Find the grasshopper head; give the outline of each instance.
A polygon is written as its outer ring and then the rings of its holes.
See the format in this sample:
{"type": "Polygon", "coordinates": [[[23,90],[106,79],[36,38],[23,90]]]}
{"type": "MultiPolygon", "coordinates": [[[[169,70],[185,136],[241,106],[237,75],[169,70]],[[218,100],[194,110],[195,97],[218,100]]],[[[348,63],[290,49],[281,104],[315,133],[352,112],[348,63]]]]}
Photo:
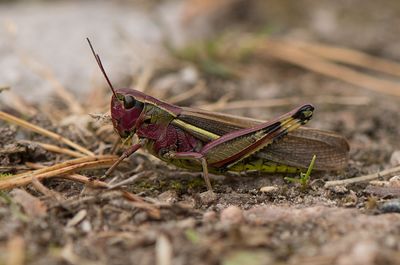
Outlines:
{"type": "Polygon", "coordinates": [[[135,133],[136,129],[137,123],[144,108],[145,98],[146,100],[146,95],[138,91],[130,89],[120,89],[116,90],[113,86],[108,77],[105,71],[99,55],[95,52],[93,47],[89,39],[87,38],[88,43],[100,69],[102,72],[113,94],[111,101],[111,111],[112,121],[115,129],[119,135],[123,138],[125,138],[135,133]]]}
{"type": "Polygon", "coordinates": [[[137,91],[130,89],[117,89],[112,97],[111,102],[111,114],[113,125],[118,134],[123,138],[127,137],[135,132],[137,124],[140,119],[145,103],[145,95],[137,91]]]}

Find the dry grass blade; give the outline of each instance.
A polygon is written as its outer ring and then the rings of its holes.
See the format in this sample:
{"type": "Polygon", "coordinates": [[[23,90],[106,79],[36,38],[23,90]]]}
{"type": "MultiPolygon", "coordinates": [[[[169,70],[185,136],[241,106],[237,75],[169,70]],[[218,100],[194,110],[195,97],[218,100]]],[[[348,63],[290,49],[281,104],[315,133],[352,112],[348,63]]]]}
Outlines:
{"type": "Polygon", "coordinates": [[[306,51],[282,41],[272,40],[266,39],[258,45],[258,51],[266,56],[282,60],[317,73],[338,79],[354,85],[358,87],[362,87],[380,93],[393,96],[400,96],[400,84],[392,81],[381,79],[365,74],[344,66],[338,65],[306,51]]]}
{"type": "Polygon", "coordinates": [[[138,79],[134,87],[133,88],[139,91],[144,92],[147,90],[149,82],[154,74],[154,68],[150,65],[149,65],[143,69],[143,71],[138,78],[138,79]]]}
{"type": "Polygon", "coordinates": [[[140,197],[132,193],[125,191],[121,191],[124,198],[130,201],[135,203],[134,206],[138,208],[146,209],[152,217],[156,218],[160,218],[160,211],[154,206],[150,203],[143,201],[144,200],[140,197]]]}
{"type": "Polygon", "coordinates": [[[6,91],[10,90],[10,87],[8,86],[0,86],[0,93],[4,91],[6,91]]]}
{"type": "Polygon", "coordinates": [[[38,111],[17,94],[11,91],[10,91],[4,96],[6,96],[5,103],[7,105],[13,109],[17,110],[20,113],[28,116],[32,116],[36,115],[38,111]]]}
{"type": "Polygon", "coordinates": [[[49,189],[45,186],[36,178],[32,178],[32,184],[35,188],[38,191],[44,195],[50,198],[54,199],[59,202],[64,200],[64,198],[62,196],[62,195],[55,191],[49,189]]]}
{"type": "Polygon", "coordinates": [[[63,148],[50,144],[33,141],[23,140],[22,140],[18,142],[25,143],[34,144],[38,145],[47,151],[56,153],[68,155],[76,158],[85,157],[86,155],[79,152],[74,151],[69,149],[63,148]]]}
{"type": "Polygon", "coordinates": [[[205,85],[204,81],[200,81],[191,89],[182,93],[179,94],[171,97],[168,99],[166,99],[166,101],[172,104],[175,104],[191,98],[199,93],[204,90],[205,86],[205,85]]]}
{"type": "Polygon", "coordinates": [[[8,259],[6,264],[11,265],[21,265],[25,264],[25,250],[26,246],[25,245],[25,241],[23,237],[19,235],[14,235],[9,238],[7,246],[8,251],[7,252],[8,259]]]}
{"type": "Polygon", "coordinates": [[[95,157],[88,157],[77,159],[71,160],[52,166],[41,169],[35,170],[12,176],[3,178],[0,182],[0,190],[11,189],[17,187],[26,185],[31,183],[33,178],[40,180],[62,175],[69,174],[73,173],[79,170],[86,169],[92,169],[97,168],[108,167],[112,165],[118,158],[115,156],[99,156],[95,157]]]}
{"type": "Polygon", "coordinates": [[[85,111],[73,95],[67,90],[64,87],[60,82],[55,76],[52,70],[44,65],[33,59],[28,55],[20,50],[20,54],[24,63],[28,66],[37,74],[47,81],[53,86],[54,90],[58,96],[66,102],[69,109],[74,113],[82,113],[85,111]]]}
{"type": "Polygon", "coordinates": [[[109,186],[108,188],[110,189],[114,189],[125,185],[133,183],[139,179],[143,177],[146,177],[152,174],[154,174],[150,171],[144,171],[139,173],[138,173],[122,181],[109,186]]]}
{"type": "Polygon", "coordinates": [[[102,265],[106,263],[99,261],[101,260],[94,261],[84,258],[74,253],[74,247],[72,243],[67,243],[63,248],[60,254],[64,261],[65,260],[67,264],[77,265],[81,264],[90,265],[102,265]]]}
{"type": "Polygon", "coordinates": [[[299,103],[297,102],[311,101],[316,104],[328,104],[341,105],[360,106],[369,104],[371,100],[367,97],[349,97],[327,96],[323,96],[305,100],[301,98],[297,97],[274,99],[250,100],[241,100],[229,102],[222,104],[212,104],[197,106],[199,108],[211,111],[224,110],[236,109],[255,108],[262,108],[277,107],[289,105],[294,105],[299,103]]]}
{"type": "Polygon", "coordinates": [[[63,143],[79,151],[84,154],[91,156],[94,156],[94,153],[64,137],[60,135],[38,126],[21,119],[14,116],[1,111],[0,112],[0,119],[17,125],[40,134],[54,139],[63,143]]]}
{"type": "Polygon", "coordinates": [[[78,174],[72,174],[68,175],[62,176],[62,178],[70,180],[79,182],[87,185],[94,188],[108,188],[109,186],[107,183],[99,180],[94,179],[92,180],[85,176],[78,174]]]}
{"type": "MultiPolygon", "coordinates": [[[[155,207],[151,204],[146,202],[140,197],[136,195],[126,191],[121,191],[121,196],[128,200],[132,202],[135,207],[147,210],[150,215],[155,218],[160,218],[160,211],[155,207]]],[[[111,187],[109,184],[103,181],[94,179],[89,179],[88,177],[78,174],[68,174],[60,176],[62,178],[82,183],[93,188],[106,188],[110,189],[111,187]]],[[[45,168],[41,165],[32,163],[27,163],[31,168],[40,169],[45,168]]],[[[34,177],[32,181],[32,185],[36,182],[41,183],[34,177]]],[[[63,198],[59,198],[58,201],[64,201],[63,198]]],[[[47,189],[46,187],[43,188],[47,189]]],[[[82,161],[82,159],[79,160],[82,161]]],[[[45,169],[48,170],[48,168],[45,169]]],[[[49,191],[52,192],[54,191],[49,191]]]]}
{"type": "Polygon", "coordinates": [[[299,47],[306,51],[324,58],[330,60],[351,65],[358,66],[380,72],[400,77],[400,64],[392,61],[387,60],[377,57],[358,51],[342,47],[337,47],[323,44],[313,43],[308,43],[297,41],[290,41],[291,44],[299,47]]]}
{"type": "Polygon", "coordinates": [[[392,176],[397,173],[400,172],[400,166],[398,166],[375,173],[358,177],[340,180],[330,181],[325,182],[325,187],[329,187],[334,186],[351,184],[356,183],[364,182],[376,179],[380,177],[388,177],[392,176]]]}
{"type": "Polygon", "coordinates": [[[159,265],[172,265],[173,251],[172,245],[170,241],[165,235],[162,234],[158,236],[155,246],[156,260],[156,264],[159,265]]]}

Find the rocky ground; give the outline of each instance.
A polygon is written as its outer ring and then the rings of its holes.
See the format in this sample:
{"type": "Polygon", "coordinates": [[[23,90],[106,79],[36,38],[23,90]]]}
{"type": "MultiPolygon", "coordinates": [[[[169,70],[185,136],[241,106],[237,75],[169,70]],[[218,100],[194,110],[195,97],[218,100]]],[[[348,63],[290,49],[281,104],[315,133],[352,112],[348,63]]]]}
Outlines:
{"type": "MultiPolygon", "coordinates": [[[[142,89],[147,93],[182,106],[192,106],[265,120],[281,114],[304,102],[312,102],[316,107],[315,115],[308,126],[337,132],[346,137],[350,145],[349,165],[339,172],[312,172],[310,181],[306,187],[283,179],[287,175],[258,173],[221,176],[212,176],[213,194],[207,191],[200,174],[181,170],[160,161],[143,152],[134,155],[109,178],[101,179],[105,169],[109,166],[114,143],[117,139],[109,120],[99,121],[108,110],[110,94],[99,74],[93,82],[95,62],[83,46],[74,55],[62,53],[54,65],[49,59],[60,42],[64,52],[68,45],[58,36],[45,35],[53,44],[44,58],[36,55],[46,52],[27,49],[34,46],[20,40],[29,40],[24,25],[31,24],[25,10],[35,10],[30,18],[40,24],[36,14],[45,10],[48,15],[64,14],[65,21],[69,21],[68,11],[81,10],[75,22],[86,23],[85,11],[97,14],[93,21],[101,20],[108,9],[106,3],[87,2],[81,7],[63,3],[33,2],[27,6],[20,3],[4,3],[0,5],[0,13],[8,15],[3,30],[14,35],[14,43],[2,40],[0,65],[10,65],[1,81],[12,90],[2,92],[0,110],[63,136],[100,157],[93,167],[63,174],[30,175],[26,172],[60,164],[64,161],[83,156],[82,150],[72,154],[64,151],[70,147],[60,141],[16,125],[15,121],[0,120],[0,227],[0,264],[299,264],[400,264],[400,171],[394,169],[400,164],[399,119],[398,72],[395,67],[368,61],[359,66],[342,60],[358,57],[351,54],[342,59],[329,59],[330,67],[318,63],[322,55],[317,58],[300,53],[291,46],[295,41],[305,41],[339,47],[345,47],[394,61],[400,59],[397,22],[400,6],[396,1],[353,1],[289,1],[284,4],[280,1],[248,1],[220,1],[220,6],[207,1],[190,1],[186,6],[178,1],[154,1],[150,4],[122,2],[112,8],[114,24],[97,28],[93,22],[93,32],[87,24],[75,33],[73,23],[66,23],[66,31],[71,30],[71,46],[76,48],[75,39],[93,34],[95,39],[105,39],[94,43],[115,86],[131,86],[142,89]],[[134,21],[126,20],[133,5],[146,30],[154,20],[148,18],[161,12],[169,22],[168,11],[175,10],[186,26],[167,48],[160,41],[167,29],[153,25],[155,43],[141,67],[128,64],[137,55],[123,56],[131,49],[137,51],[138,46],[131,43],[143,32],[125,32],[134,21]],[[290,44],[275,46],[249,46],[249,39],[259,41],[260,36],[291,40],[290,44]],[[329,181],[359,177],[393,168],[370,180],[328,187],[329,181]],[[110,33],[118,23],[123,24],[122,34],[110,33]],[[15,174],[25,174],[23,182],[10,181],[15,174]],[[114,42],[125,47],[111,51],[114,42]],[[78,65],[71,63],[73,56],[82,61],[78,65]],[[13,32],[13,24],[22,29],[13,32]],[[128,66],[119,66],[120,58],[128,66]],[[54,150],[49,145],[63,148],[54,150]],[[4,182],[13,184],[4,188],[4,182]],[[363,74],[362,78],[351,71],[363,74]]],[[[123,148],[116,148],[119,155],[123,148]]]]}

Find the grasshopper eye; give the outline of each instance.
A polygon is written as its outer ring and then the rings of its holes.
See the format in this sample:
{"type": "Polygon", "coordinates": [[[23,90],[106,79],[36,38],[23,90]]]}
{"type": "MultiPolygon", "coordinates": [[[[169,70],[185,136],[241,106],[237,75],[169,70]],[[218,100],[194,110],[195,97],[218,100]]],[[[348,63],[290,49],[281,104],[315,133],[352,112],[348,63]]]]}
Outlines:
{"type": "Polygon", "coordinates": [[[128,95],[129,96],[124,96],[123,99],[124,108],[127,109],[131,109],[135,107],[135,108],[139,109],[143,109],[144,104],[141,102],[137,100],[132,96],[128,95]]]}
{"type": "Polygon", "coordinates": [[[123,103],[124,103],[124,107],[125,109],[129,109],[133,108],[136,104],[136,99],[135,101],[134,97],[130,96],[124,96],[123,103]]]}

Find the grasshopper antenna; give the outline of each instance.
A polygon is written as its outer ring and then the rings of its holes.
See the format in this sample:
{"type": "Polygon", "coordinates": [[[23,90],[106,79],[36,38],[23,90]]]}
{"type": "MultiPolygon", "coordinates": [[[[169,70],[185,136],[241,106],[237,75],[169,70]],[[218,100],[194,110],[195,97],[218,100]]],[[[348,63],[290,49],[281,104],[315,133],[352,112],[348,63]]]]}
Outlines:
{"type": "Polygon", "coordinates": [[[93,54],[99,67],[103,74],[108,84],[111,89],[113,94],[114,94],[115,98],[117,98],[117,95],[114,88],[107,75],[104,68],[100,58],[98,54],[95,52],[93,47],[89,39],[90,38],[86,38],[93,54]]]}

